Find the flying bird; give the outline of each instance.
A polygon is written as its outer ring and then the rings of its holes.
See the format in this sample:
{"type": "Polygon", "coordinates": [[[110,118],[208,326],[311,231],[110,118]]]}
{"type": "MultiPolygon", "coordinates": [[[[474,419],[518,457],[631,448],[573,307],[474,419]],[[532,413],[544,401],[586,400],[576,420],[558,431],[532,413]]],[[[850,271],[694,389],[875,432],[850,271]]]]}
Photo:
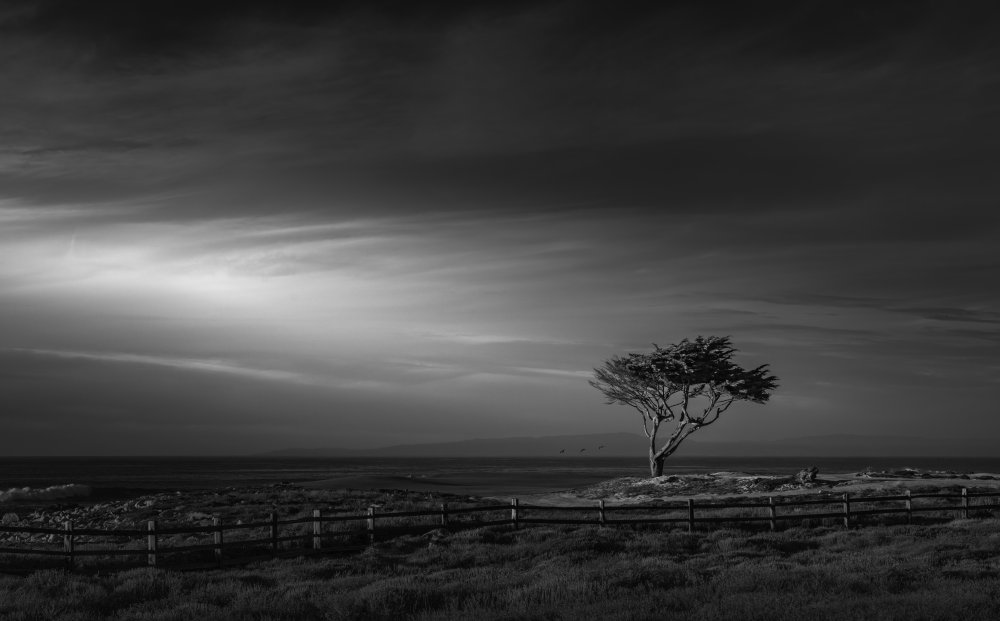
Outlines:
{"type": "Polygon", "coordinates": [[[599,447],[598,445],[598,450],[602,449],[606,446],[604,445],[600,445],[599,447]]]}
{"type": "Polygon", "coordinates": [[[581,448],[579,452],[583,452],[587,450],[585,448],[581,448]]]}
{"type": "Polygon", "coordinates": [[[565,449],[563,449],[558,452],[561,454],[565,453],[565,449]]]}

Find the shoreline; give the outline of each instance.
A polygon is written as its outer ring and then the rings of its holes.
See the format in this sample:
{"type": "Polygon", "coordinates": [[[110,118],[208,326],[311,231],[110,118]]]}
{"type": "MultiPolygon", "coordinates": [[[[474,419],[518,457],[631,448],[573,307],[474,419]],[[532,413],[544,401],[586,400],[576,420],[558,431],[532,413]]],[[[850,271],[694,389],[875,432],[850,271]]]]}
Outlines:
{"type": "Polygon", "coordinates": [[[259,495],[275,490],[296,489],[315,492],[389,492],[489,499],[520,497],[542,497],[555,494],[591,499],[666,498],[691,498],[732,495],[758,496],[764,494],[782,495],[836,490],[840,492],[878,488],[899,488],[961,486],[1000,489],[1000,473],[940,471],[905,468],[899,470],[819,473],[809,482],[798,481],[797,475],[725,471],[707,473],[667,474],[659,477],[639,476],[609,477],[605,474],[586,472],[533,473],[511,472],[438,473],[415,475],[389,474],[362,474],[275,483],[201,487],[90,486],[71,484],[37,488],[14,488],[0,491],[0,513],[10,507],[28,505],[50,506],[134,501],[145,497],[230,495],[236,490],[259,495]]]}
{"type": "Polygon", "coordinates": [[[513,497],[546,504],[568,504],[601,500],[614,503],[635,504],[650,501],[794,495],[888,490],[958,488],[1000,490],[1000,474],[983,472],[926,471],[908,468],[900,470],[817,474],[811,481],[784,474],[757,474],[724,471],[700,474],[671,474],[653,478],[644,476],[608,477],[593,473],[545,477],[508,473],[435,474],[418,476],[387,475],[357,475],[307,481],[196,489],[155,489],[135,487],[116,487],[56,486],[37,490],[37,497],[29,492],[0,500],[0,515],[21,510],[60,511],[73,507],[98,508],[106,505],[129,511],[139,505],[166,508],[171,504],[216,506],[277,506],[283,503],[300,503],[308,499],[329,502],[335,499],[380,495],[472,502],[483,500],[508,500],[513,497]],[[59,488],[86,488],[84,494],[77,489],[65,495],[50,492],[59,488]]]}
{"type": "MultiPolygon", "coordinates": [[[[899,471],[829,474],[812,478],[783,475],[753,475],[741,472],[612,478],[574,487],[534,484],[526,486],[522,480],[504,482],[502,475],[489,482],[475,481],[473,477],[401,477],[391,476],[345,477],[295,484],[291,483],[211,489],[145,492],[128,498],[107,498],[99,491],[90,497],[7,502],[0,503],[0,517],[4,526],[60,528],[69,521],[78,529],[116,530],[142,528],[152,519],[163,525],[210,526],[215,518],[230,524],[261,522],[273,514],[282,520],[306,517],[316,508],[327,514],[363,515],[373,506],[381,512],[420,510],[445,504],[457,508],[504,503],[516,497],[522,504],[544,506],[588,506],[604,500],[610,507],[646,504],[653,506],[691,499],[726,502],[738,499],[808,495],[832,497],[848,492],[861,501],[867,495],[940,492],[964,487],[973,492],[1000,490],[1000,473],[959,473],[908,469],[899,471]]],[[[56,543],[58,535],[17,535],[0,532],[0,543],[56,543]]]]}

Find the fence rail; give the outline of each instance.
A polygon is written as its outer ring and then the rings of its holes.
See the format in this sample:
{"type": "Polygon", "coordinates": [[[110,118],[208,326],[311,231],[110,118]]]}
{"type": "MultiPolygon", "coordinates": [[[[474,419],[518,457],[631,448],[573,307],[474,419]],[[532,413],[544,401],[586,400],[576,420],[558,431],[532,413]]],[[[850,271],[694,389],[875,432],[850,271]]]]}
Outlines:
{"type": "Polygon", "coordinates": [[[0,525],[0,533],[61,536],[61,545],[54,543],[46,547],[0,546],[0,555],[62,556],[68,569],[73,567],[80,556],[145,556],[145,564],[159,566],[165,555],[211,551],[215,565],[227,561],[226,550],[263,548],[273,557],[291,552],[362,549],[345,543],[366,539],[369,545],[382,536],[428,531],[437,528],[474,528],[509,524],[516,528],[523,524],[612,525],[666,524],[685,525],[693,532],[698,525],[767,523],[772,531],[781,523],[810,520],[834,520],[849,528],[869,516],[905,514],[907,522],[912,522],[914,514],[943,513],[950,517],[969,518],[971,513],[991,515],[1000,505],[991,500],[1000,496],[1000,491],[971,492],[962,487],[960,493],[912,494],[873,496],[830,496],[819,498],[786,498],[741,502],[697,502],[693,499],[642,505],[607,505],[602,499],[590,506],[551,506],[522,504],[514,497],[509,504],[451,508],[442,503],[438,509],[386,512],[380,513],[372,506],[365,513],[324,515],[316,508],[310,516],[282,519],[272,512],[266,521],[225,524],[215,517],[212,524],[164,527],[151,520],[145,529],[111,529],[77,528],[67,521],[62,528],[0,525]],[[165,536],[208,534],[211,539],[177,545],[166,545],[165,536]],[[100,537],[131,540],[114,548],[94,548],[110,542],[93,540],[100,537]],[[303,546],[282,551],[282,543],[301,542],[303,546]],[[358,523],[360,528],[335,529],[329,526],[358,523]],[[803,507],[824,506],[819,512],[803,511],[803,507]],[[289,535],[287,527],[307,527],[289,535]],[[915,505],[914,500],[946,501],[915,505]],[[333,538],[342,540],[340,546],[328,546],[333,538]]]}

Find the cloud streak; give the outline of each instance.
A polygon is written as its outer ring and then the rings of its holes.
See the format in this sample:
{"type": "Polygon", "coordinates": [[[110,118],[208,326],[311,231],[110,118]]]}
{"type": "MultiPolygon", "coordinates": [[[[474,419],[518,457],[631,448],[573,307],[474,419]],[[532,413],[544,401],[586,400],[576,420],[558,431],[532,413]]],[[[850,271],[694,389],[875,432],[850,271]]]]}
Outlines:
{"type": "Polygon", "coordinates": [[[93,352],[46,350],[41,349],[5,349],[6,352],[21,354],[124,364],[160,366],[195,372],[230,374],[254,379],[314,385],[321,384],[317,380],[300,374],[271,369],[252,368],[232,361],[213,359],[180,358],[115,352],[93,352]]]}

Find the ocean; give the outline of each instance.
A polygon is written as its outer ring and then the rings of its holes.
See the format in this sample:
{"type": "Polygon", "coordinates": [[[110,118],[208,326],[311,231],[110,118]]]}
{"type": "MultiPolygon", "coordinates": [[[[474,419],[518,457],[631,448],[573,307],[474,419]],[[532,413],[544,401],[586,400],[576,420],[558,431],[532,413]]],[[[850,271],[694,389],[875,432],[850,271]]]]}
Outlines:
{"type": "MultiPolygon", "coordinates": [[[[281,483],[301,483],[333,478],[374,476],[385,477],[437,477],[462,476],[465,480],[479,476],[493,482],[505,480],[534,481],[540,486],[564,485],[567,489],[617,477],[648,475],[648,466],[644,457],[573,457],[561,458],[300,458],[278,457],[88,457],[0,458],[0,496],[15,489],[21,497],[54,486],[86,486],[94,496],[118,496],[131,493],[271,485],[281,483]]],[[[751,474],[793,474],[804,467],[817,466],[821,474],[858,472],[867,469],[898,469],[906,467],[963,473],[980,472],[1000,472],[1000,458],[946,458],[810,457],[796,458],[679,457],[667,459],[664,474],[699,473],[735,471],[751,474]]]]}

